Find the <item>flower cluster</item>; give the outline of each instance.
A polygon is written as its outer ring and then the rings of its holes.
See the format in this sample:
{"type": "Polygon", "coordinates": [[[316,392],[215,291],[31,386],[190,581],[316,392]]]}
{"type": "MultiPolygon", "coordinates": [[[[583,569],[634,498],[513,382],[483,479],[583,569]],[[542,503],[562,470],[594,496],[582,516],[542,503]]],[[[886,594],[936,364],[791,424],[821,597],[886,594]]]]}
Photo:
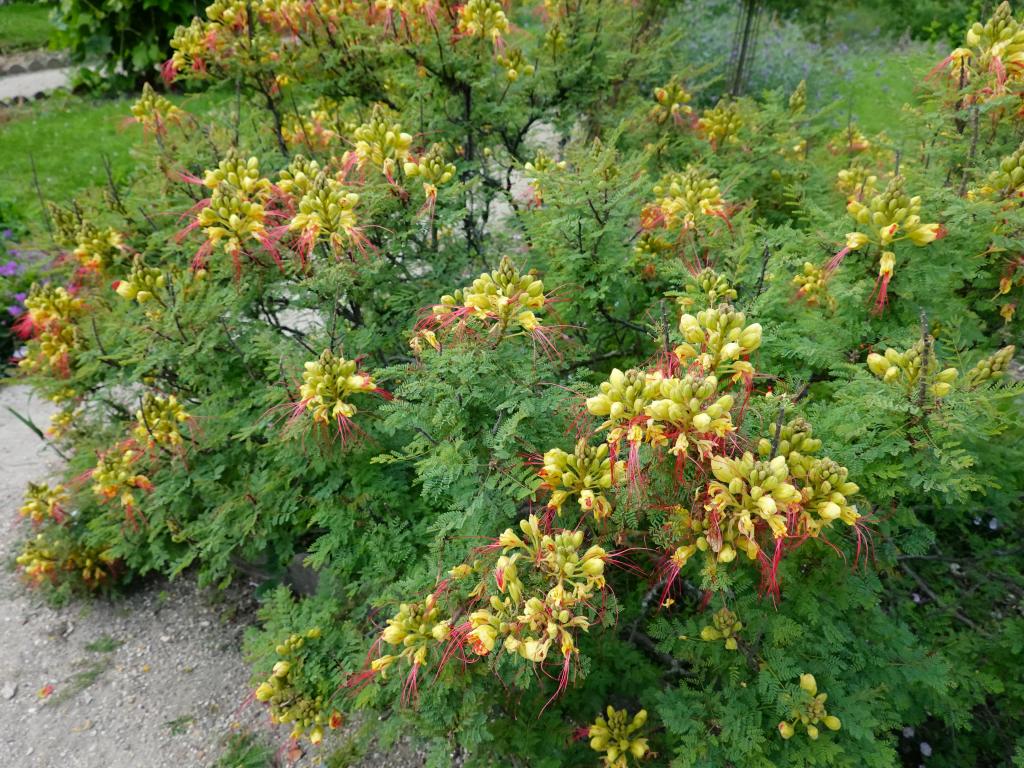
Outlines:
{"type": "Polygon", "coordinates": [[[255,156],[245,161],[232,152],[213,169],[206,171],[202,184],[212,191],[208,202],[198,213],[194,224],[202,229],[206,237],[206,242],[197,257],[197,263],[203,263],[206,255],[219,245],[223,247],[224,252],[232,256],[238,270],[240,255],[252,239],[266,245],[265,224],[266,219],[265,200],[271,188],[271,183],[260,174],[259,161],[255,156]]]}
{"type": "Polygon", "coordinates": [[[519,273],[509,257],[504,256],[497,270],[483,273],[467,287],[457,290],[452,294],[442,296],[439,304],[433,306],[428,324],[444,327],[468,319],[483,322],[488,328],[488,332],[495,333],[499,338],[518,329],[534,336],[541,323],[533,311],[543,309],[547,302],[542,281],[532,272],[519,273]]]}
{"type": "Polygon", "coordinates": [[[445,581],[421,603],[403,603],[381,635],[382,642],[399,650],[380,655],[371,662],[368,674],[385,678],[391,666],[402,659],[410,666],[405,686],[406,699],[414,694],[419,671],[430,663],[432,650],[441,650],[441,665],[467,645],[474,656],[480,657],[502,653],[540,665],[553,653],[563,662],[556,695],[567,686],[572,660],[579,652],[575,636],[589,629],[595,617],[594,600],[605,589],[604,570],[611,556],[597,544],[584,549],[584,531],[546,528],[534,514],[519,523],[519,532],[507,528],[484,552],[501,551],[493,566],[479,560],[451,569],[455,581],[478,575],[480,580],[469,594],[473,604],[480,602],[485,606],[470,612],[467,620],[453,627],[453,618],[463,610],[442,611],[440,599],[451,591],[451,581],[445,581]]]}
{"type": "Polygon", "coordinates": [[[84,302],[80,296],[69,291],[64,287],[51,284],[33,284],[24,302],[25,309],[16,324],[15,329],[23,337],[28,337],[73,323],[84,311],[84,302]]]}
{"type": "Polygon", "coordinates": [[[757,455],[749,451],[735,457],[717,454],[710,458],[710,469],[714,478],[690,508],[680,506],[673,511],[669,528],[674,541],[666,566],[669,582],[697,551],[703,552],[709,572],[713,573],[718,565],[731,563],[742,550],[750,560],[760,560],[765,571],[769,590],[775,592],[774,567],[786,541],[818,536],[836,520],[855,526],[860,516],[848,499],[859,491],[858,486],[848,480],[847,470],[828,458],[817,458],[810,455],[820,449],[820,441],[812,438],[810,426],[801,419],[787,424],[773,453],[774,441],[761,438],[757,455]],[[774,554],[766,554],[767,541],[774,554]]]}
{"type": "Polygon", "coordinates": [[[123,253],[123,241],[120,233],[109,227],[100,229],[89,223],[83,221],[78,229],[75,245],[72,254],[85,271],[99,271],[108,267],[123,253]]]}
{"type": "Polygon", "coordinates": [[[780,722],[778,726],[780,734],[783,739],[789,739],[795,734],[797,725],[802,725],[811,740],[816,740],[819,736],[818,724],[822,724],[830,730],[835,731],[841,729],[841,722],[839,718],[829,714],[825,708],[825,703],[828,697],[826,693],[818,693],[817,684],[813,674],[801,674],[800,681],[801,697],[797,700],[790,711],[789,720],[780,722]]]}
{"type": "Polygon", "coordinates": [[[18,363],[20,369],[31,371],[48,371],[61,379],[70,376],[72,352],[79,346],[80,336],[76,322],[85,309],[83,300],[76,294],[61,286],[33,284],[25,301],[25,310],[13,327],[20,337],[32,339],[27,346],[26,354],[18,363]]]}
{"type": "Polygon", "coordinates": [[[124,280],[115,281],[112,286],[118,295],[129,301],[134,301],[141,305],[154,299],[161,303],[160,295],[166,284],[166,278],[161,269],[153,267],[146,267],[141,258],[137,256],[133,261],[131,270],[124,280]]]}
{"type": "Polygon", "coordinates": [[[655,88],[653,94],[657,104],[649,110],[651,118],[659,125],[666,123],[670,119],[677,124],[682,124],[684,120],[693,114],[693,109],[689,106],[692,96],[677,78],[673,77],[665,86],[655,88]]]}
{"type": "Polygon", "coordinates": [[[196,76],[202,76],[206,74],[208,61],[216,51],[218,46],[215,37],[208,32],[206,24],[200,18],[193,18],[189,26],[178,26],[169,42],[173,52],[163,69],[163,77],[169,82],[180,72],[189,71],[196,76]]]}
{"type": "Polygon", "coordinates": [[[355,143],[353,153],[345,153],[353,159],[362,171],[370,167],[381,171],[389,180],[395,179],[396,169],[402,167],[409,155],[412,139],[410,134],[403,132],[400,124],[390,119],[385,108],[379,104],[374,106],[369,121],[357,127],[353,133],[355,143]]]}
{"type": "Polygon", "coordinates": [[[351,395],[359,393],[382,392],[369,374],[358,370],[358,361],[347,359],[340,355],[336,355],[330,350],[326,350],[315,360],[306,362],[304,366],[303,379],[300,389],[300,400],[296,406],[296,413],[310,412],[315,423],[327,424],[333,421],[337,424],[340,434],[345,435],[357,410],[356,406],[350,402],[351,395]]]}
{"type": "Polygon", "coordinates": [[[638,761],[643,759],[649,752],[648,742],[646,738],[638,736],[637,732],[644,726],[647,720],[647,711],[642,709],[630,718],[627,710],[617,710],[609,705],[606,710],[607,717],[598,716],[595,721],[587,730],[590,746],[595,751],[604,753],[602,757],[603,765],[607,768],[627,768],[631,759],[638,761]]]}
{"type": "Polygon", "coordinates": [[[166,133],[168,125],[179,123],[183,117],[185,113],[165,97],[156,93],[149,83],[145,83],[140,97],[131,107],[132,119],[143,126],[144,131],[160,136],[166,133]]]}
{"type": "Polygon", "coordinates": [[[828,286],[828,281],[831,275],[827,269],[809,262],[805,262],[801,273],[794,276],[792,282],[797,288],[797,297],[803,300],[810,306],[814,307],[821,306],[833,311],[836,307],[836,301],[829,291],[828,286]]]}
{"type": "Polygon", "coordinates": [[[254,698],[269,705],[272,723],[292,724],[291,739],[297,740],[305,736],[314,746],[322,741],[325,727],[338,728],[344,723],[341,713],[330,707],[330,697],[321,693],[311,696],[303,688],[302,670],[304,659],[304,650],[309,643],[319,640],[321,633],[320,628],[311,628],[303,634],[292,634],[274,649],[279,659],[274,665],[270,676],[257,687],[254,698]]]}
{"type": "Polygon", "coordinates": [[[470,0],[459,8],[457,28],[458,33],[465,36],[479,38],[491,41],[495,47],[500,47],[502,43],[502,35],[507,34],[511,25],[500,2],[496,0],[470,0]]]}
{"type": "Polygon", "coordinates": [[[28,582],[36,587],[44,583],[55,583],[64,576],[78,579],[87,589],[97,589],[112,578],[115,559],[107,550],[100,551],[84,547],[66,532],[66,528],[59,526],[47,526],[33,538],[26,541],[22,551],[16,558],[16,562],[28,582]]]}
{"type": "Polygon", "coordinates": [[[409,158],[404,164],[404,172],[407,178],[418,178],[422,183],[426,202],[424,206],[432,215],[438,192],[438,187],[447,184],[455,177],[456,169],[455,165],[446,160],[444,148],[437,144],[433,144],[428,151],[418,158],[409,158]]]}
{"type": "Polygon", "coordinates": [[[939,66],[950,65],[950,75],[959,87],[980,78],[982,82],[973,97],[980,101],[1005,93],[1009,84],[1015,84],[1024,79],[1024,25],[1015,19],[1009,2],[1002,2],[986,22],[976,22],[967,30],[964,46],[956,49],[939,66]]]}
{"type": "Polygon", "coordinates": [[[587,631],[591,623],[591,599],[605,587],[604,575],[606,551],[596,544],[581,552],[584,542],[584,531],[559,530],[546,533],[535,515],[519,524],[521,536],[509,528],[498,539],[502,553],[494,569],[494,581],[498,594],[491,594],[486,607],[470,614],[468,639],[474,652],[482,656],[493,652],[500,642],[505,651],[535,663],[543,663],[553,647],[564,661],[566,673],[572,654],[578,653],[574,637],[578,631],[587,631]]]}
{"type": "Polygon", "coordinates": [[[916,246],[925,246],[945,235],[943,227],[937,223],[923,223],[920,217],[921,197],[910,197],[905,193],[903,176],[895,176],[889,183],[884,191],[873,196],[867,204],[852,198],[848,203],[847,210],[858,225],[867,231],[856,231],[846,234],[846,245],[832,260],[829,265],[830,271],[836,268],[847,254],[870,245],[878,246],[880,253],[876,308],[883,308],[887,299],[887,289],[893,275],[895,264],[895,253],[888,249],[896,242],[907,240],[916,246]]]}
{"type": "Polygon", "coordinates": [[[716,149],[726,144],[738,142],[738,133],[743,124],[738,107],[733,101],[721,100],[714,108],[705,109],[697,123],[699,131],[712,145],[716,149]]]}
{"type": "Polygon", "coordinates": [[[436,594],[430,594],[421,602],[400,604],[398,612],[387,620],[387,626],[383,632],[382,639],[387,645],[399,647],[399,651],[382,655],[372,661],[371,670],[385,679],[391,666],[401,659],[406,661],[414,671],[427,665],[431,649],[441,643],[447,641],[451,633],[451,620],[442,616],[436,594]]]}
{"type": "Polygon", "coordinates": [[[100,455],[96,466],[90,473],[93,493],[104,503],[117,497],[130,523],[135,524],[134,516],[136,501],[135,490],[152,491],[154,487],[147,477],[136,472],[135,464],[143,456],[139,450],[127,446],[106,452],[100,455]]]}
{"type": "Polygon", "coordinates": [[[558,448],[549,450],[544,454],[541,474],[547,487],[553,490],[547,506],[548,510],[561,514],[566,499],[575,494],[580,509],[585,513],[592,513],[595,519],[599,521],[610,516],[612,508],[604,492],[612,487],[616,473],[622,477],[623,462],[613,462],[609,456],[609,446],[606,442],[594,447],[589,446],[585,438],[580,438],[572,455],[558,448]]]}
{"type": "Polygon", "coordinates": [[[938,361],[932,344],[928,345],[927,360],[924,353],[925,343],[920,340],[903,352],[888,347],[884,354],[872,353],[868,355],[867,364],[870,371],[885,382],[903,388],[909,397],[916,397],[923,386],[936,398],[945,397],[958,377],[958,369],[951,367],[938,371],[938,361]]]}
{"type": "Polygon", "coordinates": [[[323,171],[319,171],[312,178],[298,174],[289,188],[302,191],[298,201],[298,210],[288,225],[288,229],[299,236],[297,251],[303,260],[315,250],[317,243],[325,241],[335,254],[351,245],[362,247],[363,237],[357,226],[355,208],[361,196],[346,187],[343,183],[323,171]]]}
{"type": "Polygon", "coordinates": [[[721,304],[716,307],[701,310],[696,315],[684,314],[680,317],[679,328],[685,342],[673,350],[683,366],[698,364],[703,371],[720,375],[731,374],[736,377],[752,374],[753,370],[748,361],[749,356],[761,346],[762,329],[759,323],[746,324],[745,314],[737,311],[729,304],[721,304]]]}
{"type": "Polygon", "coordinates": [[[136,421],[133,432],[136,438],[140,443],[149,447],[160,446],[168,448],[175,448],[181,445],[183,441],[180,425],[190,420],[190,415],[178,401],[175,395],[163,396],[147,393],[143,400],[142,406],[135,414],[136,421]]]}
{"type": "Polygon", "coordinates": [[[657,200],[645,208],[640,217],[645,229],[651,229],[662,224],[666,229],[684,231],[696,228],[699,217],[718,217],[728,222],[726,205],[719,189],[718,180],[700,167],[689,164],[684,171],[666,174],[652,188],[657,200]]]}
{"type": "Polygon", "coordinates": [[[18,511],[20,516],[30,519],[35,525],[51,520],[57,523],[62,522],[65,517],[65,508],[69,501],[69,496],[63,485],[59,484],[52,487],[45,483],[34,483],[30,482],[27,488],[24,501],[18,511]]]}

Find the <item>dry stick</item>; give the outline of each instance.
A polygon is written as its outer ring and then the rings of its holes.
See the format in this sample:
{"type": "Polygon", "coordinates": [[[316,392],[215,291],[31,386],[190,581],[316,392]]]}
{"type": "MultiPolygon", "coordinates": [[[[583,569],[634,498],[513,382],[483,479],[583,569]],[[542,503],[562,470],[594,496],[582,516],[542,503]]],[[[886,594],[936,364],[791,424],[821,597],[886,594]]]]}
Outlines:
{"type": "Polygon", "coordinates": [[[781,438],[781,433],[786,410],[784,402],[780,408],[776,421],[775,428],[771,451],[771,458],[774,459],[777,453],[781,438]]]}
{"type": "Polygon", "coordinates": [[[664,299],[662,299],[660,303],[661,317],[664,351],[666,356],[666,361],[671,360],[671,354],[670,329],[667,312],[664,299]]]}
{"type": "Polygon", "coordinates": [[[924,409],[927,387],[927,374],[932,351],[932,340],[929,332],[927,316],[922,308],[920,314],[922,349],[921,365],[919,375],[918,407],[921,411],[921,418],[924,419],[924,409]]]}
{"type": "Polygon", "coordinates": [[[979,111],[976,104],[972,109],[972,138],[967,160],[964,167],[960,187],[957,194],[961,198],[965,196],[967,187],[969,170],[974,164],[979,134],[979,111]]]}
{"type": "Polygon", "coordinates": [[[763,251],[762,258],[762,263],[760,273],[754,295],[751,300],[752,301],[762,295],[767,266],[771,257],[771,251],[770,246],[766,244],[763,251]]]}
{"type": "Polygon", "coordinates": [[[109,189],[112,197],[120,213],[127,217],[127,212],[113,179],[112,170],[108,154],[102,151],[101,156],[103,162],[109,189]]]}
{"type": "Polygon", "coordinates": [[[948,605],[931,589],[927,582],[908,566],[905,562],[900,562],[900,568],[916,582],[920,589],[926,593],[939,608],[949,612],[960,621],[983,635],[988,636],[988,633],[979,627],[971,619],[967,617],[956,608],[948,605]]]}
{"type": "Polygon", "coordinates": [[[250,378],[255,382],[262,383],[260,379],[255,375],[252,369],[249,365],[244,353],[232,335],[225,319],[220,316],[219,321],[229,342],[238,355],[250,378]]]}
{"type": "Polygon", "coordinates": [[[38,178],[37,170],[33,153],[30,152],[29,155],[33,179],[33,184],[42,210],[44,221],[51,239],[56,243],[53,227],[41,189],[38,178]]]}
{"type": "Polygon", "coordinates": [[[314,158],[316,153],[306,127],[306,124],[301,115],[298,109],[294,93],[290,93],[290,98],[293,112],[297,120],[302,131],[305,143],[311,154],[314,158]]]}

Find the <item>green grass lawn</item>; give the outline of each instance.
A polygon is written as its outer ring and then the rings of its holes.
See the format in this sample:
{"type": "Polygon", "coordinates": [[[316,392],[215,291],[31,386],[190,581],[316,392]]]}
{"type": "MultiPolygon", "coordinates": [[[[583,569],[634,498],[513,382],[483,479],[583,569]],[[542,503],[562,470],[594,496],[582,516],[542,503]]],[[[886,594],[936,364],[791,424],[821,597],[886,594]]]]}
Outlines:
{"type": "Polygon", "coordinates": [[[53,28],[49,21],[50,5],[24,2],[17,2],[0,6],[0,54],[47,47],[53,28]]]}
{"type": "Polygon", "coordinates": [[[129,150],[142,132],[138,127],[122,125],[129,112],[129,100],[103,100],[91,102],[78,97],[58,95],[37,103],[0,112],[0,177],[8,183],[0,187],[0,196],[5,197],[29,224],[40,212],[40,205],[33,184],[32,162],[34,158],[39,184],[45,198],[65,202],[83,190],[106,183],[103,155],[108,156],[115,179],[129,172],[133,163],[129,150]]]}
{"type": "Polygon", "coordinates": [[[851,61],[854,77],[851,83],[844,89],[850,110],[860,126],[867,132],[891,130],[903,105],[914,103],[915,92],[931,69],[943,58],[944,54],[920,47],[916,47],[906,52],[895,52],[881,56],[861,55],[851,61]]]}
{"type": "MultiPolygon", "coordinates": [[[[27,224],[37,227],[41,208],[33,182],[32,163],[34,158],[39,184],[45,199],[65,204],[75,197],[107,186],[104,156],[108,159],[114,179],[120,182],[138,166],[130,150],[143,142],[142,128],[137,125],[126,123],[133,98],[100,99],[58,94],[39,102],[0,111],[0,180],[0,199],[5,199],[27,224]]],[[[172,96],[173,102],[198,114],[203,114],[214,108],[223,97],[215,94],[202,94],[188,97],[172,96]]]]}

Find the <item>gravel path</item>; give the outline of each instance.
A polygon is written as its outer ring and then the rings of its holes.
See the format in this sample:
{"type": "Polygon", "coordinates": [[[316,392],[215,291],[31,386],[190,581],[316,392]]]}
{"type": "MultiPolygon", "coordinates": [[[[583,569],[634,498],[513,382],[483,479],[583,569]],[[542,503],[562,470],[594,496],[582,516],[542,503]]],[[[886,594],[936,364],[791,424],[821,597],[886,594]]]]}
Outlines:
{"type": "MultiPolygon", "coordinates": [[[[0,388],[0,727],[0,765],[21,768],[189,768],[214,764],[228,735],[243,730],[263,732],[266,743],[284,747],[285,733],[270,730],[265,710],[258,704],[247,705],[249,672],[239,652],[243,627],[252,617],[251,584],[243,584],[226,593],[200,593],[188,578],[153,583],[114,601],[79,602],[60,609],[51,608],[21,583],[9,566],[26,525],[14,521],[26,483],[52,474],[60,465],[34,434],[5,408],[9,406],[44,426],[53,410],[49,403],[32,398],[26,386],[0,388]],[[52,685],[50,696],[40,697],[40,690],[52,685]]],[[[422,765],[422,755],[408,742],[392,752],[367,754],[360,765],[405,768],[422,765]]],[[[325,745],[293,763],[280,756],[281,765],[309,766],[321,764],[332,745],[325,745]]],[[[338,745],[346,734],[338,733],[332,741],[338,745]]]]}

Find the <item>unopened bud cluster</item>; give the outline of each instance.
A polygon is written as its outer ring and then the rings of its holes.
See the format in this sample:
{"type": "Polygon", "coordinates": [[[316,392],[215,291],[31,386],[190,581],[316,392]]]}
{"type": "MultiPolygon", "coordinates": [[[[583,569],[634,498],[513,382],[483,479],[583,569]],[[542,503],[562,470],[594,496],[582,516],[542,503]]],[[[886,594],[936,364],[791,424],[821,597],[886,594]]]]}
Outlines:
{"type": "Polygon", "coordinates": [[[995,353],[981,360],[971,369],[966,373],[965,382],[967,386],[973,388],[992,381],[1001,378],[1007,370],[1015,352],[1015,346],[1009,345],[1002,348],[995,353]]]}
{"type": "Polygon", "coordinates": [[[579,507],[582,511],[592,513],[597,521],[611,516],[612,507],[604,492],[612,487],[615,474],[622,476],[622,461],[614,466],[609,454],[609,447],[606,442],[594,447],[588,445],[586,438],[580,438],[572,455],[558,448],[547,451],[543,458],[544,463],[541,475],[553,492],[546,508],[560,514],[564,503],[570,496],[576,496],[579,507]]]}
{"type": "Polygon", "coordinates": [[[997,196],[1001,198],[1020,197],[1024,196],[1024,142],[1012,154],[1002,159],[999,164],[999,168],[991,173],[977,190],[972,190],[970,196],[988,197],[997,196]]]}
{"type": "Polygon", "coordinates": [[[309,694],[305,689],[302,671],[307,646],[321,637],[320,628],[313,628],[302,634],[293,633],[283,642],[276,646],[275,652],[278,658],[272,669],[271,675],[257,687],[254,698],[269,705],[272,723],[292,724],[290,736],[294,741],[304,737],[314,744],[319,744],[323,738],[325,728],[338,728],[343,722],[342,715],[330,706],[330,697],[321,693],[309,694]]]}
{"type": "Polygon", "coordinates": [[[125,279],[114,282],[113,287],[119,296],[129,301],[134,301],[141,305],[153,299],[160,301],[160,295],[166,284],[165,274],[158,268],[145,266],[141,258],[136,256],[133,262],[131,270],[125,279]]]}
{"type": "Polygon", "coordinates": [[[801,674],[800,681],[801,697],[790,711],[789,720],[785,720],[779,723],[778,728],[783,739],[789,739],[793,737],[799,727],[803,727],[808,737],[812,740],[817,740],[820,734],[819,724],[832,731],[838,731],[841,727],[841,722],[839,718],[828,714],[825,705],[828,697],[826,693],[818,693],[817,684],[813,674],[801,674]]]}
{"type": "Polygon", "coordinates": [[[736,300],[738,295],[736,290],[726,276],[718,273],[710,267],[706,267],[698,273],[685,285],[683,294],[677,297],[677,302],[682,309],[689,310],[696,306],[700,309],[717,306],[721,303],[730,303],[736,300]]]}
{"type": "Polygon", "coordinates": [[[694,110],[689,106],[692,96],[677,78],[673,77],[665,86],[655,88],[653,94],[657,104],[649,110],[651,118],[658,124],[663,124],[670,120],[680,124],[685,116],[691,116],[694,110]]]}
{"type": "Polygon", "coordinates": [[[737,142],[737,135],[743,124],[737,105],[733,102],[722,100],[714,108],[706,109],[698,121],[698,128],[704,137],[716,148],[723,146],[724,144],[737,142]]]}
{"type": "Polygon", "coordinates": [[[607,768],[627,768],[631,762],[639,762],[649,753],[648,740],[637,734],[647,722],[647,711],[642,709],[631,718],[627,710],[617,710],[609,705],[606,710],[606,716],[598,716],[588,729],[588,736],[591,749],[602,753],[602,763],[607,768]]]}
{"type": "Polygon", "coordinates": [[[858,163],[837,172],[837,186],[840,191],[847,195],[848,202],[853,200],[862,201],[874,197],[878,192],[877,188],[878,176],[866,166],[858,163]]]}
{"type": "Polygon", "coordinates": [[[724,641],[724,647],[728,650],[736,650],[738,646],[736,636],[743,629],[743,625],[734,612],[724,607],[713,615],[711,624],[702,628],[700,636],[704,641],[711,642],[724,641]]]}
{"type": "Polygon", "coordinates": [[[191,417],[174,395],[164,396],[148,393],[144,397],[142,407],[135,413],[136,423],[133,431],[137,440],[142,444],[151,447],[158,445],[171,448],[180,446],[184,440],[179,427],[191,417]]]}
{"type": "Polygon", "coordinates": [[[939,398],[946,397],[958,377],[958,369],[950,367],[938,371],[938,362],[934,350],[934,345],[928,345],[928,358],[924,360],[924,343],[920,340],[903,352],[888,347],[884,354],[870,353],[867,359],[867,365],[872,373],[887,383],[903,388],[909,397],[915,397],[920,390],[921,378],[925,377],[925,385],[932,396],[939,398]]]}
{"type": "Polygon", "coordinates": [[[131,113],[135,121],[142,125],[145,131],[159,135],[164,135],[169,124],[179,122],[185,113],[165,97],[156,93],[149,83],[145,83],[140,97],[131,107],[131,113]]]}

